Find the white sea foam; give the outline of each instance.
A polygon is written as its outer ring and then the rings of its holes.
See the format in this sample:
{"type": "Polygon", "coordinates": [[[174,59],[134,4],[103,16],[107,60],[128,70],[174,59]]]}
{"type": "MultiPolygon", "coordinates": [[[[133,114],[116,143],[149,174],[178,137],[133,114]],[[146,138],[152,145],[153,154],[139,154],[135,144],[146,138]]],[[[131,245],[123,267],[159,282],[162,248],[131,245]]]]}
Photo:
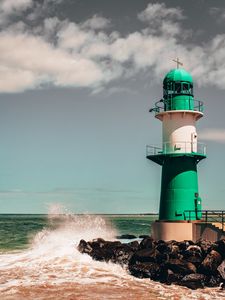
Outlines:
{"type": "MultiPolygon", "coordinates": [[[[98,216],[92,216],[86,215],[82,216],[62,215],[55,215],[54,219],[57,219],[58,224],[57,228],[52,229],[44,229],[37,234],[32,241],[29,249],[23,252],[8,254],[2,254],[0,257],[0,271],[5,275],[9,275],[21,273],[17,280],[12,278],[1,284],[0,291],[11,285],[20,284],[28,284],[35,281],[43,283],[51,277],[51,282],[73,281],[77,281],[86,283],[93,280],[106,281],[111,277],[111,273],[122,275],[127,274],[121,267],[113,264],[100,263],[92,260],[88,255],[83,255],[76,249],[80,239],[90,240],[99,237],[109,240],[115,239],[116,231],[104,219],[98,216]],[[101,278],[101,272],[105,272],[105,276],[101,278]],[[108,270],[114,271],[112,273],[108,270]]],[[[50,221],[53,217],[51,214],[50,221]]]]}
{"type": "MultiPolygon", "coordinates": [[[[53,224],[57,223],[58,225],[51,229],[44,229],[37,234],[31,241],[29,249],[20,252],[4,254],[0,255],[0,287],[1,299],[20,299],[21,289],[29,291],[31,286],[35,294],[35,286],[39,287],[35,295],[35,299],[46,299],[40,297],[41,291],[46,293],[46,286],[61,289],[62,285],[72,286],[74,290],[78,289],[91,295],[91,286],[96,294],[99,289],[105,287],[106,298],[102,297],[100,299],[123,299],[123,290],[132,291],[133,295],[142,295],[140,299],[224,299],[224,294],[216,289],[211,289],[200,291],[192,291],[188,289],[176,286],[167,286],[144,279],[138,279],[131,276],[121,266],[114,264],[94,261],[87,255],[79,253],[76,247],[81,239],[89,240],[100,237],[109,240],[113,240],[117,234],[116,230],[105,220],[101,217],[85,215],[79,216],[57,214],[55,213],[49,216],[49,222],[53,224]],[[108,294],[109,289],[114,292],[108,294]],[[43,286],[43,290],[39,289],[43,286]]],[[[26,298],[31,299],[34,297],[27,294],[26,298]]],[[[86,296],[81,299],[90,299],[86,296]]]]}

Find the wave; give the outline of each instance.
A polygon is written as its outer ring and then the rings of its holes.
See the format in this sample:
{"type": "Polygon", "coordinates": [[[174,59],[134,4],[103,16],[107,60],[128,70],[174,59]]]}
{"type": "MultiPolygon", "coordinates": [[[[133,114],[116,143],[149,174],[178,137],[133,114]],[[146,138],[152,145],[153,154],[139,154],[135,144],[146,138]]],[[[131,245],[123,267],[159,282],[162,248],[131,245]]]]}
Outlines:
{"type": "Polygon", "coordinates": [[[192,291],[182,287],[174,286],[168,286],[145,279],[138,279],[131,276],[121,266],[114,264],[94,261],[87,255],[79,253],[76,247],[81,239],[90,240],[100,237],[107,240],[115,240],[115,236],[118,234],[111,224],[102,217],[86,215],[79,216],[58,214],[50,214],[49,219],[50,229],[46,228],[39,232],[35,236],[30,242],[29,248],[23,251],[3,254],[0,255],[0,292],[2,300],[9,299],[55,299],[94,299],[138,299],[213,299],[224,299],[224,294],[217,289],[210,289],[199,291],[192,291]]]}

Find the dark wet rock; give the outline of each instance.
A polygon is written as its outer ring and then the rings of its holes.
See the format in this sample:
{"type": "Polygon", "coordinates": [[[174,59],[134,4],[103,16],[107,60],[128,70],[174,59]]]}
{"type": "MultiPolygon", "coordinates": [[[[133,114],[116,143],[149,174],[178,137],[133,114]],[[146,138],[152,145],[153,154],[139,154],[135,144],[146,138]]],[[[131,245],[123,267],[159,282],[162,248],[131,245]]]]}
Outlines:
{"type": "Polygon", "coordinates": [[[123,244],[119,241],[106,241],[102,239],[98,239],[94,240],[92,242],[88,242],[90,246],[94,249],[98,249],[100,248],[104,250],[110,250],[110,249],[112,250],[119,246],[120,246],[123,244]]]}
{"type": "Polygon", "coordinates": [[[185,241],[187,246],[187,247],[191,245],[195,245],[195,243],[191,240],[187,240],[185,241]]]}
{"type": "Polygon", "coordinates": [[[203,239],[199,239],[196,243],[196,245],[200,247],[202,251],[203,256],[205,256],[211,252],[211,250],[216,250],[216,246],[217,248],[216,244],[210,241],[209,241],[203,239]]]}
{"type": "Polygon", "coordinates": [[[173,283],[177,284],[181,281],[184,276],[183,275],[178,273],[174,273],[172,270],[168,269],[167,274],[167,278],[166,282],[167,284],[171,284],[173,283]]]}
{"type": "Polygon", "coordinates": [[[78,246],[78,250],[82,253],[85,253],[90,255],[94,260],[103,261],[108,261],[113,257],[115,249],[121,246],[122,245],[121,242],[117,241],[113,242],[109,241],[106,241],[102,239],[96,239],[91,242],[87,242],[83,240],[81,240],[78,246]]]}
{"type": "Polygon", "coordinates": [[[156,279],[162,283],[167,283],[168,275],[168,270],[165,264],[163,263],[158,266],[160,266],[160,270],[158,279],[156,279]]]}
{"type": "Polygon", "coordinates": [[[106,261],[107,262],[113,258],[115,251],[119,246],[120,248],[122,244],[119,242],[101,242],[98,244],[97,242],[93,242],[93,244],[90,243],[93,248],[93,250],[90,254],[94,260],[102,261],[106,261]]]}
{"type": "Polygon", "coordinates": [[[156,257],[159,252],[157,250],[153,249],[141,249],[134,253],[132,257],[131,256],[130,264],[134,264],[138,262],[156,262],[156,257]]]}
{"type": "Polygon", "coordinates": [[[149,238],[151,236],[147,235],[139,235],[139,238],[142,239],[149,238]]]}
{"type": "Polygon", "coordinates": [[[225,239],[222,239],[220,240],[215,243],[217,246],[217,252],[220,253],[220,254],[223,260],[224,258],[225,260],[225,239]]]}
{"type": "Polygon", "coordinates": [[[191,245],[187,247],[186,251],[192,252],[193,254],[198,253],[198,254],[202,254],[202,251],[200,246],[196,245],[191,245]]]}
{"type": "Polygon", "coordinates": [[[170,245],[170,249],[169,258],[172,259],[178,259],[182,258],[180,254],[180,250],[178,245],[174,244],[172,244],[170,245]]]}
{"type": "Polygon", "coordinates": [[[153,241],[154,240],[150,237],[147,237],[143,239],[140,244],[139,247],[140,251],[142,249],[152,249],[154,244],[153,241]]]}
{"type": "Polygon", "coordinates": [[[137,241],[133,241],[129,243],[126,245],[130,246],[130,247],[134,252],[137,251],[138,251],[139,247],[139,242],[137,241]]]}
{"type": "Polygon", "coordinates": [[[130,234],[125,234],[118,236],[115,238],[120,239],[133,239],[138,238],[134,235],[130,234]]]}
{"type": "Polygon", "coordinates": [[[218,267],[217,269],[219,273],[223,280],[225,280],[225,259],[218,267]]]}
{"type": "Polygon", "coordinates": [[[101,261],[105,261],[107,262],[111,260],[115,263],[118,263],[122,265],[127,264],[136,249],[138,249],[139,244],[135,242],[128,244],[122,244],[121,242],[117,241],[113,242],[109,241],[106,241],[102,239],[97,239],[90,242],[86,242],[83,240],[81,240],[78,246],[78,250],[82,253],[86,253],[90,255],[94,260],[101,261]]]}
{"type": "Polygon", "coordinates": [[[123,244],[120,246],[113,250],[115,251],[114,252],[112,257],[112,261],[119,264],[124,265],[128,264],[128,263],[133,255],[134,253],[133,249],[129,246],[125,244],[123,244]]]}
{"type": "Polygon", "coordinates": [[[171,270],[175,273],[178,273],[182,275],[188,275],[186,274],[196,273],[196,269],[195,265],[189,262],[183,260],[177,259],[171,259],[165,264],[167,268],[171,270]]]}
{"type": "Polygon", "coordinates": [[[97,241],[99,240],[93,240],[92,242],[88,242],[92,249],[99,249],[104,247],[105,246],[105,242],[101,241],[103,240],[97,241]]]}
{"type": "Polygon", "coordinates": [[[170,253],[171,251],[170,247],[164,242],[163,242],[159,244],[158,244],[155,249],[159,251],[161,253],[170,253]]]}
{"type": "Polygon", "coordinates": [[[190,274],[186,275],[181,279],[180,284],[181,285],[185,286],[192,289],[204,288],[206,280],[206,276],[205,275],[196,273],[197,274],[190,274]]]}
{"type": "Polygon", "coordinates": [[[174,245],[178,246],[181,254],[186,250],[189,246],[195,244],[191,241],[183,241],[181,242],[173,241],[172,245],[174,245]]]}
{"type": "Polygon", "coordinates": [[[139,278],[149,278],[153,280],[157,280],[159,277],[160,271],[160,267],[157,263],[151,262],[143,262],[145,263],[137,262],[139,263],[129,265],[129,270],[132,275],[139,278]]]}
{"type": "MultiPolygon", "coordinates": [[[[225,286],[225,248],[225,239],[214,243],[203,240],[199,240],[195,244],[191,241],[185,241],[181,242],[171,241],[166,242],[161,240],[154,240],[149,236],[145,236],[140,243],[136,240],[128,243],[122,243],[119,241],[106,241],[100,238],[90,241],[81,240],[77,248],[81,253],[85,253],[91,256],[94,260],[110,262],[116,263],[126,267],[132,275],[141,278],[148,278],[168,284],[176,284],[185,286],[192,289],[203,288],[204,286],[213,287],[220,287],[225,286]]],[[[131,235],[121,235],[126,239],[135,237],[131,235]]]]}
{"type": "Polygon", "coordinates": [[[163,243],[167,243],[163,240],[156,240],[154,241],[155,245],[157,245],[163,243]]]}
{"type": "Polygon", "coordinates": [[[164,253],[156,252],[155,257],[155,261],[159,264],[163,264],[167,262],[170,258],[169,259],[169,255],[168,253],[164,253]]]}
{"type": "Polygon", "coordinates": [[[89,243],[84,240],[80,240],[80,242],[78,246],[78,248],[77,246],[79,252],[84,253],[90,254],[92,251],[93,250],[89,243]]]}
{"type": "Polygon", "coordinates": [[[218,268],[222,261],[222,259],[221,254],[214,250],[212,250],[205,258],[199,267],[200,274],[201,273],[208,275],[214,275],[218,274],[217,268],[218,268]]]}
{"type": "Polygon", "coordinates": [[[200,246],[196,245],[191,245],[183,252],[183,256],[185,260],[192,263],[196,266],[199,266],[201,263],[203,259],[202,251],[200,246]]]}
{"type": "Polygon", "coordinates": [[[98,249],[94,249],[91,254],[91,256],[94,260],[101,261],[109,261],[112,257],[113,253],[111,251],[107,251],[104,249],[100,248],[98,249]]]}
{"type": "Polygon", "coordinates": [[[199,267],[202,261],[202,257],[197,255],[191,255],[187,256],[184,256],[184,259],[189,262],[193,264],[197,267],[199,267]]]}
{"type": "Polygon", "coordinates": [[[169,255],[168,261],[170,259],[183,259],[183,256],[178,253],[172,253],[172,251],[169,255]]]}
{"type": "Polygon", "coordinates": [[[186,242],[176,242],[175,245],[179,247],[179,251],[181,252],[186,250],[187,247],[186,242]]]}
{"type": "Polygon", "coordinates": [[[224,280],[220,277],[222,276],[208,276],[206,283],[206,286],[209,287],[219,287],[223,281],[224,280]]]}

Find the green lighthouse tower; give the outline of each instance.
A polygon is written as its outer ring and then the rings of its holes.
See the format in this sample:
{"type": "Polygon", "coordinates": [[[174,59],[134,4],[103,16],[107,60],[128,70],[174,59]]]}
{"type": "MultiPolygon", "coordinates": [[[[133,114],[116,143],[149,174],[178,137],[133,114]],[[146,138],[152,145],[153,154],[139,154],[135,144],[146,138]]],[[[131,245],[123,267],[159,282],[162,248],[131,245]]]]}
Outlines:
{"type": "Polygon", "coordinates": [[[180,60],[176,60],[177,64],[177,68],[170,71],[165,77],[163,81],[163,98],[159,101],[155,103],[155,107],[149,110],[155,113],[156,118],[162,121],[162,148],[147,146],[147,158],[162,166],[161,187],[160,205],[159,212],[159,220],[153,224],[153,237],[160,239],[175,239],[179,240],[190,239],[192,235],[190,227],[190,220],[197,223],[201,218],[201,199],[199,195],[198,186],[197,164],[206,157],[206,152],[205,145],[198,143],[196,128],[196,121],[203,117],[203,102],[196,100],[193,93],[193,82],[192,77],[188,72],[183,69],[179,68],[180,60]],[[189,222],[186,221],[186,216],[188,210],[189,212],[189,222]]]}

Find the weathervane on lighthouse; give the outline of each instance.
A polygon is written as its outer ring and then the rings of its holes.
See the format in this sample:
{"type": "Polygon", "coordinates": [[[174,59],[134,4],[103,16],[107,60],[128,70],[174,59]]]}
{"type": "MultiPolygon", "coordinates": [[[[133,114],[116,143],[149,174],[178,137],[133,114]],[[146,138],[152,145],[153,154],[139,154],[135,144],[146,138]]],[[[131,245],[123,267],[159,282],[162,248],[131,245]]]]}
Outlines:
{"type": "Polygon", "coordinates": [[[149,111],[155,113],[155,118],[159,119],[162,123],[163,132],[162,143],[162,148],[147,146],[147,153],[146,157],[150,160],[162,166],[161,190],[159,214],[159,218],[152,226],[152,234],[154,239],[171,240],[192,240],[194,233],[193,225],[201,219],[202,202],[198,190],[198,182],[197,165],[202,159],[206,158],[206,150],[204,145],[198,142],[196,127],[196,123],[203,115],[203,102],[196,100],[193,93],[193,80],[191,75],[186,70],[178,67],[184,65],[178,58],[173,60],[177,64],[177,68],[170,71],[165,77],[163,81],[163,97],[160,101],[156,102],[154,107],[149,111]]]}

